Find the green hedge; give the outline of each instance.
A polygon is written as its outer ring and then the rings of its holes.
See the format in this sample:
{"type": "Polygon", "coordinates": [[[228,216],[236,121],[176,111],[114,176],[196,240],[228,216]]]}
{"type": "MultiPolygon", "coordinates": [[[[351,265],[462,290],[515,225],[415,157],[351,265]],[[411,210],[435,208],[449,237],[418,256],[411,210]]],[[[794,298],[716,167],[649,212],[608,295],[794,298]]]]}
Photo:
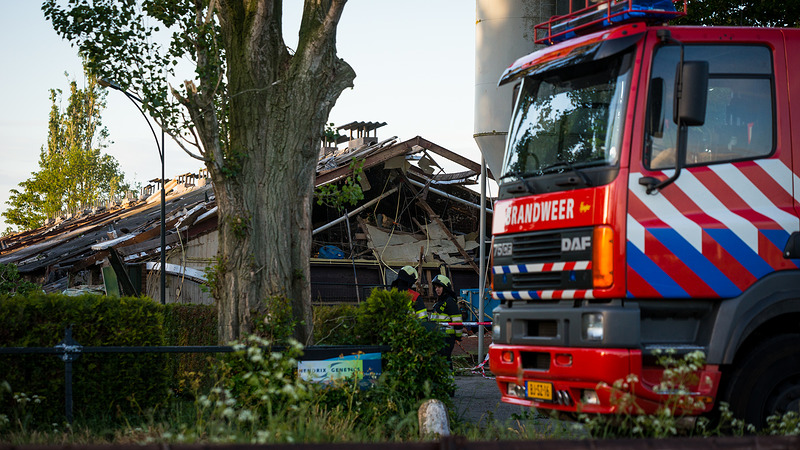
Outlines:
{"type": "Polygon", "coordinates": [[[355,327],[357,322],[358,312],[358,306],[351,304],[341,304],[330,306],[315,306],[313,310],[313,331],[314,343],[317,345],[353,345],[361,342],[360,337],[355,335],[355,327]]]}
{"type": "MultiPolygon", "coordinates": [[[[216,307],[207,305],[169,304],[164,308],[164,329],[166,341],[165,345],[172,346],[218,346],[217,317],[216,307]]],[[[211,353],[182,353],[180,354],[169,354],[168,359],[167,370],[170,375],[170,387],[176,394],[187,396],[192,395],[193,391],[200,387],[207,387],[210,382],[210,371],[211,363],[218,355],[211,353]]]]}
{"type": "MultiPolygon", "coordinates": [[[[71,297],[58,294],[33,294],[25,296],[0,297],[0,347],[53,347],[63,341],[67,327],[71,327],[73,339],[83,347],[191,345],[216,345],[216,313],[212,307],[187,305],[161,305],[148,298],[118,298],[94,295],[71,297]]],[[[82,353],[73,364],[73,408],[76,417],[86,414],[94,416],[145,410],[164,403],[171,393],[180,389],[182,373],[198,371],[208,355],[137,353],[82,353]]],[[[65,365],[59,356],[44,354],[29,355],[0,355],[0,381],[7,381],[14,392],[23,392],[29,396],[36,395],[44,398],[37,411],[42,421],[63,422],[65,407],[65,365]]],[[[1,407],[7,407],[13,399],[3,397],[1,407]]]]}

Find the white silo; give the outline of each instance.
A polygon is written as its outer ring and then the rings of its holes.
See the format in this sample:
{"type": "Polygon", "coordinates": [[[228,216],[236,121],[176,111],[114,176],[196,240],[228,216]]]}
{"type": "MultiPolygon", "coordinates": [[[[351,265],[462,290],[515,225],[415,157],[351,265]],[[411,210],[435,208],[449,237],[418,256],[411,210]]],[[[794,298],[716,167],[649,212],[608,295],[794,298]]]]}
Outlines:
{"type": "Polygon", "coordinates": [[[499,177],[502,164],[503,152],[513,104],[514,83],[500,87],[496,86],[503,71],[517,59],[536,50],[534,25],[547,21],[554,13],[556,0],[476,0],[475,63],[475,92],[474,137],[489,169],[495,177],[499,177]]]}

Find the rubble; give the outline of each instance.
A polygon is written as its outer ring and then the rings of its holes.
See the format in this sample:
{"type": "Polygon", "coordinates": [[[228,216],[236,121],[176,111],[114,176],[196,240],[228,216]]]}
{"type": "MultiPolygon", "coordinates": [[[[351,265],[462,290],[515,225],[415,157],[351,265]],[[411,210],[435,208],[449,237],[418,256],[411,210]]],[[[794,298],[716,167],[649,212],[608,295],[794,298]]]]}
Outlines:
{"type": "MultiPolygon", "coordinates": [[[[422,276],[422,290],[427,289],[426,282],[439,273],[447,273],[459,288],[473,288],[478,286],[477,260],[480,195],[466,186],[477,183],[480,165],[418,136],[399,143],[396,137],[382,140],[368,134],[386,123],[354,122],[338,128],[351,131],[347,147],[329,147],[321,149],[316,182],[318,187],[331,183],[341,183],[354,173],[350,163],[357,160],[362,171],[360,184],[364,198],[344,213],[326,205],[313,205],[312,220],[314,226],[311,282],[314,300],[322,304],[363,300],[372,287],[389,285],[403,265],[417,265],[422,276]],[[446,173],[435,160],[442,157],[466,169],[455,173],[446,173]]],[[[160,179],[155,179],[141,190],[140,196],[48,220],[45,227],[0,237],[0,263],[15,263],[24,276],[43,285],[46,291],[72,292],[94,291],[113,282],[122,295],[146,295],[160,299],[158,276],[160,252],[160,179]],[[123,264],[110,277],[108,269],[115,254],[123,264]]],[[[167,302],[210,303],[214,300],[202,288],[205,269],[214,263],[217,252],[217,207],[212,184],[204,169],[195,174],[183,174],[166,182],[167,302]]],[[[491,215],[491,201],[483,206],[491,215]]]]}

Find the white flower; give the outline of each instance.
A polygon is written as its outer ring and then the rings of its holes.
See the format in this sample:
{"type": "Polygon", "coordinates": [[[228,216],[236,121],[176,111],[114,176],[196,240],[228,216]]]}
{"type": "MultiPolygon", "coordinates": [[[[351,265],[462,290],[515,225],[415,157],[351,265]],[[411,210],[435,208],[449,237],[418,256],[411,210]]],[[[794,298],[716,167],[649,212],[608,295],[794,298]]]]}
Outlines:
{"type": "Polygon", "coordinates": [[[252,412],[250,410],[244,409],[239,412],[238,418],[237,418],[239,422],[251,422],[254,420],[254,416],[252,412]]]}
{"type": "Polygon", "coordinates": [[[263,444],[267,443],[270,437],[270,432],[265,430],[257,430],[256,433],[256,439],[257,443],[262,444],[263,444]]]}

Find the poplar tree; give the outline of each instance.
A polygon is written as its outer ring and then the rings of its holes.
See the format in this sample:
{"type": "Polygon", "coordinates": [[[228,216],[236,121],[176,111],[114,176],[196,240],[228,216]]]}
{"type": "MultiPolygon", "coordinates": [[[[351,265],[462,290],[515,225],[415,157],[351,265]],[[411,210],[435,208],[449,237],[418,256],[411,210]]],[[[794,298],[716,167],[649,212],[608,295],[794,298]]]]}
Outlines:
{"type": "Polygon", "coordinates": [[[69,93],[66,106],[62,107],[63,92],[59,89],[50,89],[51,107],[49,121],[47,144],[40,149],[38,170],[31,173],[31,177],[19,184],[19,189],[12,189],[8,203],[9,207],[3,214],[7,222],[23,230],[37,228],[43,225],[46,219],[65,213],[76,212],[94,205],[113,200],[116,195],[124,194],[129,187],[124,181],[124,177],[115,158],[102,152],[109,143],[107,129],[101,124],[101,113],[105,105],[105,93],[100,90],[94,77],[88,75],[85,89],[80,89],[74,79],[69,84],[69,93]]]}

